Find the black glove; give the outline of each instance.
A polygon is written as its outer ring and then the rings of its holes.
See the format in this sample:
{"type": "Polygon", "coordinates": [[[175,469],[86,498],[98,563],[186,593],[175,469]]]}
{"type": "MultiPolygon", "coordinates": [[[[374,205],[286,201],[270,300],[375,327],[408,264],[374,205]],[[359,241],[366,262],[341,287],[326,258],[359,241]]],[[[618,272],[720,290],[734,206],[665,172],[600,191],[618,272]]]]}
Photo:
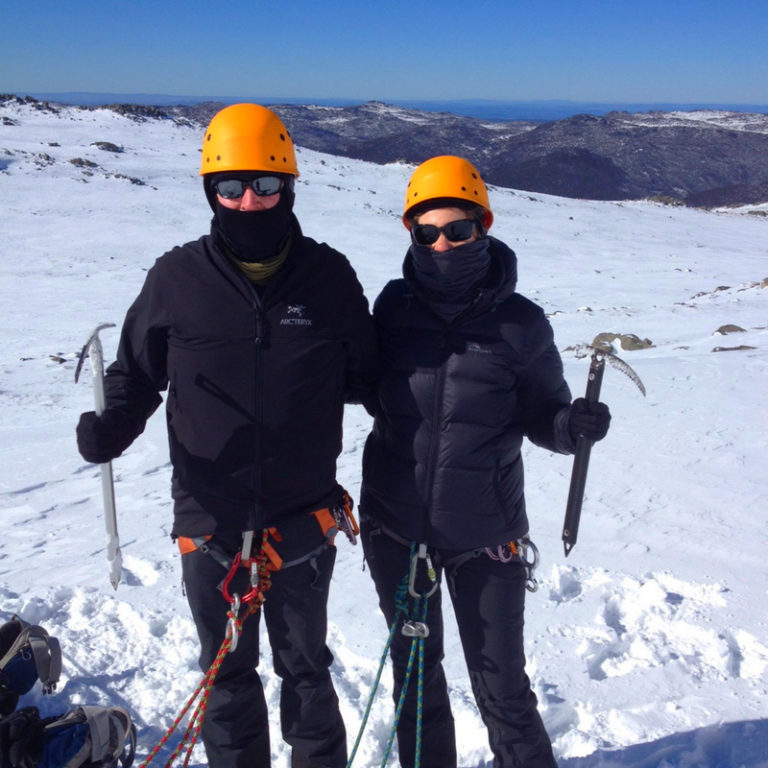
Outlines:
{"type": "Polygon", "coordinates": [[[611,416],[608,406],[601,402],[589,402],[584,398],[577,398],[571,405],[569,413],[568,428],[574,442],[582,435],[593,442],[601,440],[606,436],[611,420],[611,416]]]}
{"type": "Polygon", "coordinates": [[[36,707],[25,707],[0,720],[0,759],[2,768],[35,768],[42,758],[44,727],[36,707]]]}
{"type": "Polygon", "coordinates": [[[130,419],[121,412],[113,409],[106,409],[100,417],[92,411],[82,413],[76,429],[78,450],[85,460],[97,464],[105,463],[119,456],[133,441],[138,433],[130,419]]]}

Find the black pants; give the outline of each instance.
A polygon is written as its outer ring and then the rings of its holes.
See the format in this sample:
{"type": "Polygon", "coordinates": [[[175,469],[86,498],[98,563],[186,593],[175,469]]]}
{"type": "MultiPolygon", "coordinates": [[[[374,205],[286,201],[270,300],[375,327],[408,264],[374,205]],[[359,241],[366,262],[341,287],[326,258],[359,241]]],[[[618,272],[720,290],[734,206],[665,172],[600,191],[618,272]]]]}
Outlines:
{"type": "MultiPolygon", "coordinates": [[[[441,557],[450,563],[449,553],[431,552],[435,564],[444,577],[453,604],[465,659],[476,703],[487,729],[495,768],[557,768],[550,742],[537,708],[537,701],[525,671],[523,636],[526,573],[521,563],[501,563],[483,555],[469,559],[461,564],[440,566],[441,557]]],[[[426,622],[430,632],[425,641],[421,767],[426,768],[453,768],[457,765],[454,725],[442,663],[444,657],[441,587],[429,598],[426,622]]],[[[409,569],[410,549],[364,520],[362,528],[363,546],[385,618],[390,627],[395,615],[395,598],[398,585],[409,569]]],[[[397,732],[399,756],[402,768],[414,766],[416,734],[417,687],[415,672],[411,678],[397,732]]],[[[402,635],[398,626],[391,647],[394,678],[394,700],[399,700],[412,640],[402,635]]]]}
{"type": "MultiPolygon", "coordinates": [[[[283,739],[292,747],[292,768],[343,768],[346,764],[346,735],[329,670],[333,657],[326,644],[328,591],[336,555],[335,547],[329,547],[316,559],[273,573],[263,609],[276,674],[281,678],[280,719],[283,739]]],[[[236,649],[225,657],[211,692],[202,734],[210,768],[268,768],[271,764],[268,713],[262,684],[256,669],[259,662],[259,612],[246,618],[236,649]]],[[[187,597],[201,642],[200,666],[206,672],[214,660],[224,639],[229,606],[218,587],[227,572],[211,555],[197,551],[182,556],[182,568],[187,597]]],[[[244,596],[250,589],[247,569],[241,567],[230,585],[230,592],[244,596]]]]}

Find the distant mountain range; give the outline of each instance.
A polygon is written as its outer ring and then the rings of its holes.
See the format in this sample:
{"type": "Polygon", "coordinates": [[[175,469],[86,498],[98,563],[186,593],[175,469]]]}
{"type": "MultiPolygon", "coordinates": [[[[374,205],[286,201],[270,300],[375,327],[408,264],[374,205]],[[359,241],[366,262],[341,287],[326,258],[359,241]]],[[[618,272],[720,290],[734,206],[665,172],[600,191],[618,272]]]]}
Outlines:
{"type": "MultiPolygon", "coordinates": [[[[550,121],[516,120],[500,121],[372,102],[345,106],[288,104],[271,105],[284,121],[298,145],[332,154],[381,163],[398,161],[417,163],[437,154],[459,154],[473,161],[489,184],[574,198],[609,200],[653,198],[699,207],[710,207],[768,202],[768,113],[718,110],[687,110],[640,112],[615,111],[604,114],[578,114],[550,121]]],[[[204,125],[224,105],[223,101],[159,106],[133,103],[112,105],[108,107],[139,121],[152,118],[186,120],[204,125]]]]}
{"type": "MultiPolygon", "coordinates": [[[[399,107],[430,112],[448,112],[456,115],[502,121],[520,120],[540,122],[562,119],[578,114],[602,115],[616,111],[630,112],[712,110],[720,111],[768,113],[768,104],[746,104],[702,102],[582,102],[559,99],[522,100],[512,101],[493,99],[446,99],[442,100],[397,100],[387,102],[399,107]]],[[[343,107],[361,105],[360,99],[323,99],[262,97],[225,99],[214,96],[207,97],[136,93],[56,92],[42,93],[14,94],[20,96],[28,95],[37,100],[81,106],[94,106],[114,104],[133,104],[159,106],[192,105],[208,102],[228,104],[244,101],[252,101],[269,106],[279,104],[343,107]]]]}

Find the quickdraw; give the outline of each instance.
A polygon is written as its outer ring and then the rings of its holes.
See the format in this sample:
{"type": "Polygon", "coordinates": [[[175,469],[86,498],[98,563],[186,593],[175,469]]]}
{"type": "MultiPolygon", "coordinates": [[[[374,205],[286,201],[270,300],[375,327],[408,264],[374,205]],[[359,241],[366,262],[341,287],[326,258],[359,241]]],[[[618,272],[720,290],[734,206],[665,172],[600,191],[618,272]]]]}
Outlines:
{"type": "Polygon", "coordinates": [[[526,589],[532,593],[538,590],[539,584],[534,574],[539,562],[539,552],[537,546],[526,536],[506,543],[495,548],[486,547],[484,551],[491,559],[506,563],[517,560],[523,565],[526,571],[526,589]],[[533,557],[529,560],[529,550],[533,557]]]}

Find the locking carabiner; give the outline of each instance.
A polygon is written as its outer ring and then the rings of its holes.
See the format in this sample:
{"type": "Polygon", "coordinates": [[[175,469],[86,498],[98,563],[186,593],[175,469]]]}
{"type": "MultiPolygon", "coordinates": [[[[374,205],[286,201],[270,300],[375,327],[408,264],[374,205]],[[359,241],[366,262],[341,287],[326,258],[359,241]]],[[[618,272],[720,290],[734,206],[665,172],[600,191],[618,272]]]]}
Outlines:
{"type": "Polygon", "coordinates": [[[410,567],[408,592],[413,598],[430,597],[437,589],[439,584],[426,544],[418,544],[418,551],[413,555],[410,567]],[[415,586],[417,576],[418,562],[420,559],[425,561],[427,575],[433,585],[429,591],[423,594],[416,591],[415,586]]]}

